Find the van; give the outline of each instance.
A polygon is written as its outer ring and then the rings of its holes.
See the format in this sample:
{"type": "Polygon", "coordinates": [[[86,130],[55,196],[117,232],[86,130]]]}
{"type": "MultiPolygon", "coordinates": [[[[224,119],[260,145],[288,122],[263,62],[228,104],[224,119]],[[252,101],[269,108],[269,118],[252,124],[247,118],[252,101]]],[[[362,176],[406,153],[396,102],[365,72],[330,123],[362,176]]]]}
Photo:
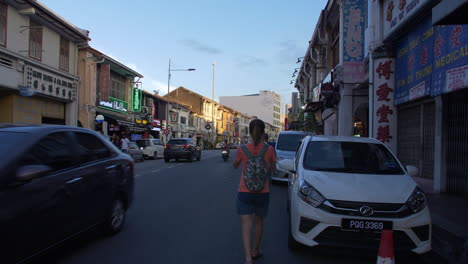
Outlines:
{"type": "Polygon", "coordinates": [[[164,146],[163,142],[159,139],[139,139],[141,140],[136,140],[136,143],[140,149],[141,150],[143,151],[143,156],[146,158],[150,158],[155,159],[160,158],[164,158],[164,146]]]}
{"type": "Polygon", "coordinates": [[[272,180],[281,181],[288,181],[288,172],[278,166],[278,164],[281,160],[288,159],[293,159],[295,155],[297,149],[300,145],[303,138],[309,135],[315,135],[311,132],[299,131],[281,131],[277,139],[275,147],[277,162],[276,166],[278,170],[272,176],[272,180]]]}

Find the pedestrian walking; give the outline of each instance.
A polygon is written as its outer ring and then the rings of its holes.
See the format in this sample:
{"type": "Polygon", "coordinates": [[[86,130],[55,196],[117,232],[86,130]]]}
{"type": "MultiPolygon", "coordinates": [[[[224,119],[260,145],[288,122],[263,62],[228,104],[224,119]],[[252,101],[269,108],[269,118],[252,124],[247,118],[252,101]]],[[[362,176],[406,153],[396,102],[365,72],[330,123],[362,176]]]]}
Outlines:
{"type": "Polygon", "coordinates": [[[122,152],[127,153],[128,153],[128,145],[129,141],[126,135],[122,135],[121,144],[121,146],[122,152]]]}
{"type": "Polygon", "coordinates": [[[237,213],[241,216],[242,232],[242,238],[244,247],[245,259],[245,264],[251,264],[253,260],[260,258],[262,255],[260,248],[263,232],[264,220],[268,212],[270,187],[268,173],[276,170],[276,156],[273,148],[264,142],[265,124],[261,119],[253,119],[249,125],[249,130],[253,143],[242,145],[238,147],[236,157],[233,165],[234,169],[242,165],[242,172],[238,189],[237,206],[237,213]],[[253,248],[251,247],[252,235],[252,231],[253,226],[255,231],[253,248]]]}

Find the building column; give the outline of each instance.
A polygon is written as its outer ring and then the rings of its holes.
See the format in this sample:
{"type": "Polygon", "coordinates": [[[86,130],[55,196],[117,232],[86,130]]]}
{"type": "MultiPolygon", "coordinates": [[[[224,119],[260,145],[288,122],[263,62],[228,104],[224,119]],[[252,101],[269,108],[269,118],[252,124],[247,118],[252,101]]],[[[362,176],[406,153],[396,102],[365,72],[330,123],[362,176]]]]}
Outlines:
{"type": "Polygon", "coordinates": [[[446,171],[446,159],[445,161],[446,154],[445,145],[443,141],[443,111],[443,105],[441,96],[437,96],[435,99],[435,134],[434,141],[435,139],[434,148],[434,177],[433,188],[435,192],[440,193],[446,191],[446,184],[447,180],[446,171]]]}
{"type": "Polygon", "coordinates": [[[65,124],[68,126],[78,127],[78,103],[76,99],[75,101],[66,104],[65,115],[65,124]]]}
{"type": "Polygon", "coordinates": [[[354,85],[348,84],[344,84],[340,90],[340,100],[338,108],[338,136],[353,136],[353,121],[352,91],[354,85]]]}

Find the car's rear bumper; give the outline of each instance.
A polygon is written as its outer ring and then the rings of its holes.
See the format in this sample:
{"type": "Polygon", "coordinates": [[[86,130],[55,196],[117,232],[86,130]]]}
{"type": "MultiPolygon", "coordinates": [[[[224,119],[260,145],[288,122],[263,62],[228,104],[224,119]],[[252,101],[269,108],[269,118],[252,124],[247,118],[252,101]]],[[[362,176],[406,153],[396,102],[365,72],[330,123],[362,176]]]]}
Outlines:
{"type": "Polygon", "coordinates": [[[194,154],[190,151],[168,151],[164,152],[164,158],[167,159],[187,159],[191,158],[194,154]]]}

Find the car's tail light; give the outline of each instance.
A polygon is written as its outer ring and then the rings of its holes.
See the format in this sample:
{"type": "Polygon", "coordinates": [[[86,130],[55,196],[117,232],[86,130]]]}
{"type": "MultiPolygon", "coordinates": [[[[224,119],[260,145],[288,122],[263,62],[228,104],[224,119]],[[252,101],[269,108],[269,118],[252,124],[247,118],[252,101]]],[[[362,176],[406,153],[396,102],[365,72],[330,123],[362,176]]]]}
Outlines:
{"type": "Polygon", "coordinates": [[[166,144],[167,145],[164,145],[165,150],[166,149],[170,149],[170,146],[166,144]]]}
{"type": "Polygon", "coordinates": [[[190,145],[184,145],[185,148],[188,149],[190,148],[190,145]]]}

